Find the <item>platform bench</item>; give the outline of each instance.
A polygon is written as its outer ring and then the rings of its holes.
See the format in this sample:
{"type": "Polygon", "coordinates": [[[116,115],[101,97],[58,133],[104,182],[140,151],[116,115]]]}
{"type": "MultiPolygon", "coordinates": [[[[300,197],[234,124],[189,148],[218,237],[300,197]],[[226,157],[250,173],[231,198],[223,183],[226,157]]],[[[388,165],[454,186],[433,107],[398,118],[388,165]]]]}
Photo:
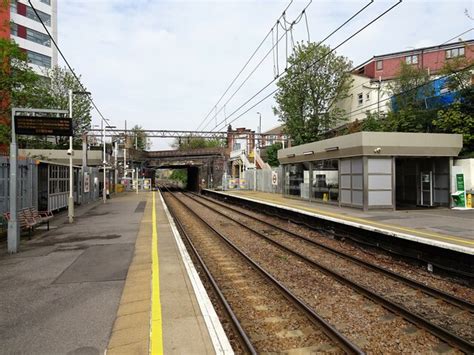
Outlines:
{"type": "MultiPolygon", "coordinates": [[[[33,231],[35,227],[42,224],[47,224],[47,228],[49,231],[49,221],[53,216],[52,212],[46,211],[38,211],[33,207],[19,210],[17,215],[19,226],[20,224],[20,230],[28,230],[30,238],[33,231]]],[[[8,222],[11,218],[10,212],[5,212],[3,215],[8,222]]]]}
{"type": "Polygon", "coordinates": [[[35,226],[42,224],[47,224],[47,230],[49,231],[50,227],[49,226],[49,222],[53,217],[53,216],[52,212],[48,211],[39,211],[35,208],[33,207],[29,207],[31,208],[26,208],[22,210],[24,214],[28,217],[29,220],[33,220],[36,224],[35,226]]]}

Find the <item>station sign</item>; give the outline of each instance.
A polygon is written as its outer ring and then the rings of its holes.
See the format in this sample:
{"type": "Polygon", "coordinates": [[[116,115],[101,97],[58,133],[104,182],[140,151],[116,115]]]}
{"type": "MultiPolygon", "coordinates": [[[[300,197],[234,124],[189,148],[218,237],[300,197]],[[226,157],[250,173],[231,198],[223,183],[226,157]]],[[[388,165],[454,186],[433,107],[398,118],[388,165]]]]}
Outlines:
{"type": "Polygon", "coordinates": [[[72,119],[67,117],[60,118],[58,117],[45,117],[23,116],[15,116],[15,130],[16,134],[21,135],[53,136],[73,136],[72,119]]]}
{"type": "Polygon", "coordinates": [[[274,186],[278,186],[278,173],[276,171],[272,171],[272,185],[274,186]]]}

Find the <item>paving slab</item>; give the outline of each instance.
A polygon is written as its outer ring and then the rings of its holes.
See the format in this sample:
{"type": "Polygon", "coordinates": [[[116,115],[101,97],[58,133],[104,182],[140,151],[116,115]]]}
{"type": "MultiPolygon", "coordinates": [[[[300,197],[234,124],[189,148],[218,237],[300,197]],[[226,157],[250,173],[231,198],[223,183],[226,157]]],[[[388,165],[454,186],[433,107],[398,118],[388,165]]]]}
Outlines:
{"type": "MultiPolygon", "coordinates": [[[[143,199],[143,195],[126,194],[108,200],[106,204],[98,203],[76,207],[76,222],[70,226],[67,222],[67,213],[62,213],[50,223],[56,227],[49,232],[43,231],[35,234],[31,240],[22,240],[19,253],[11,256],[6,253],[6,246],[1,244],[0,263],[0,353],[43,354],[104,354],[112,330],[125,281],[125,272],[128,268],[143,213],[135,212],[137,206],[143,199]]],[[[143,310],[136,303],[135,308],[143,310]]]]}

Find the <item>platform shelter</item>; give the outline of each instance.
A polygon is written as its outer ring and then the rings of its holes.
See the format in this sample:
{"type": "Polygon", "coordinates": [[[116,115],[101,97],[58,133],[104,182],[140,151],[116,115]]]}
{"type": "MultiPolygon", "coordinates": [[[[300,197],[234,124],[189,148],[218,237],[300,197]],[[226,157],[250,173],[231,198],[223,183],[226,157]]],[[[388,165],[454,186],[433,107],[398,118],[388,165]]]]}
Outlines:
{"type": "Polygon", "coordinates": [[[278,158],[283,167],[283,194],[288,197],[292,197],[363,209],[385,209],[408,208],[419,206],[433,207],[440,206],[451,206],[454,187],[452,170],[453,160],[462,149],[462,134],[403,133],[399,132],[359,132],[356,133],[278,150],[278,158]]]}

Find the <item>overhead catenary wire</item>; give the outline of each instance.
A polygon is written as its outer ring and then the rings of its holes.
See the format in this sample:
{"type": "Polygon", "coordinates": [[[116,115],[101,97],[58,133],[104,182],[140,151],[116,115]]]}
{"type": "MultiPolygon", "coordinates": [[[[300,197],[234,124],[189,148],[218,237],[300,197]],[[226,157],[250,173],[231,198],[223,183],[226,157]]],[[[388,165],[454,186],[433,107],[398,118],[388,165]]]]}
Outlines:
{"type": "MultiPolygon", "coordinates": [[[[227,100],[224,104],[224,106],[229,104],[229,103],[235,96],[250,78],[262,64],[266,59],[270,53],[274,53],[274,72],[276,69],[275,81],[279,75],[278,49],[278,43],[285,37],[285,33],[279,37],[278,36],[279,32],[278,31],[279,20],[274,27],[276,30],[276,41],[270,50],[268,50],[264,57],[260,61],[254,68],[241,83],[233,93],[227,100]],[[276,49],[276,57],[275,54],[275,47],[276,49]]],[[[204,131],[213,119],[223,110],[223,105],[215,114],[200,130],[204,131]]],[[[299,23],[302,17],[301,18],[301,14],[296,20],[292,22],[292,25],[299,23]]],[[[307,9],[307,8],[312,2],[312,0],[310,1],[303,10],[307,9]]]]}
{"type": "MultiPolygon", "coordinates": [[[[78,77],[66,58],[53,37],[32,3],[31,0],[28,0],[30,6],[33,10],[38,19],[47,33],[49,37],[61,56],[70,71],[81,87],[84,91],[88,91],[87,90],[78,77]]],[[[101,118],[106,124],[110,126],[110,122],[104,116],[95,103],[90,94],[86,96],[89,100],[101,118]]]]}
{"type": "MultiPolygon", "coordinates": [[[[222,100],[233,85],[243,72],[265,42],[270,35],[274,36],[273,35],[273,30],[275,26],[273,25],[269,32],[265,36],[263,40],[262,40],[254,51],[241,69],[238,73],[233,79],[224,92],[205,117],[201,122],[197,128],[198,131],[202,125],[203,125],[211,114],[215,106],[217,106],[222,100]]],[[[280,19],[283,14],[285,14],[293,2],[295,0],[291,0],[282,13],[279,18],[280,19]]]]}
{"type": "MultiPolygon", "coordinates": [[[[303,71],[307,71],[308,70],[317,64],[323,59],[350,40],[365,29],[384,16],[391,11],[402,2],[402,0],[398,0],[398,2],[393,5],[370,21],[329,51],[328,53],[323,56],[307,66],[303,71]]],[[[255,94],[247,100],[229,115],[227,116],[227,120],[228,119],[236,114],[245,106],[261,93],[268,88],[271,84],[275,82],[276,78],[267,84],[255,94]]],[[[373,0],[372,0],[347,20],[322,41],[326,40],[335,33],[346,24],[373,3],[373,0]]],[[[278,91],[280,89],[276,89],[271,93],[243,113],[239,115],[235,118],[227,123],[230,124],[234,122],[257,105],[278,91]]],[[[215,126],[211,131],[213,131],[223,123],[221,122],[215,126]]],[[[318,45],[319,45],[323,42],[321,41],[318,45]]]]}

